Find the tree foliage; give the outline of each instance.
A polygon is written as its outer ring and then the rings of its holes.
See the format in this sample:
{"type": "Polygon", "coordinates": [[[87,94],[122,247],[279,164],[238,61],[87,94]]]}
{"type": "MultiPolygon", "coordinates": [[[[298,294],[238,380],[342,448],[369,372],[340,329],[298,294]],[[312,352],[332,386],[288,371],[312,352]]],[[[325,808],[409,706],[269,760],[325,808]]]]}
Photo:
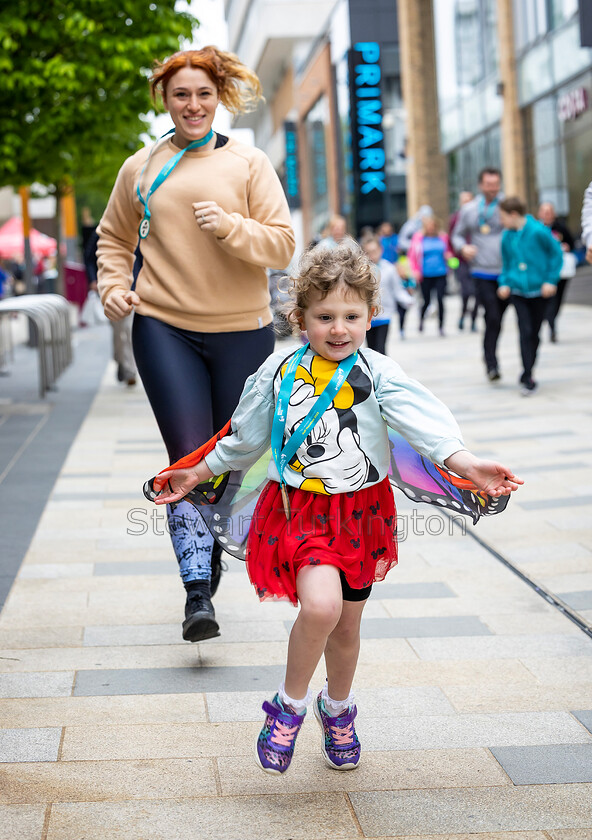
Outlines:
{"type": "Polygon", "coordinates": [[[190,38],[197,21],[187,13],[175,10],[174,0],[20,0],[16,3],[0,3],[0,111],[2,118],[0,137],[0,186],[39,183],[53,185],[58,193],[65,185],[80,180],[97,186],[102,183],[109,190],[122,160],[141,146],[140,135],[148,129],[145,115],[151,108],[147,78],[154,60],[163,58],[179,49],[181,38],[190,38]]]}

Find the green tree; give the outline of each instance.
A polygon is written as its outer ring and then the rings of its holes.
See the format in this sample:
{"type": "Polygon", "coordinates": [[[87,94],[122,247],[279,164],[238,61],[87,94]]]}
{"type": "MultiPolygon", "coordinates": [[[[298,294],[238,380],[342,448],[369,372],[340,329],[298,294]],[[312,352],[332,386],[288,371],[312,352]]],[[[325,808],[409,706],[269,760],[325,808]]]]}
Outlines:
{"type": "Polygon", "coordinates": [[[147,114],[151,109],[147,78],[153,62],[180,49],[181,39],[190,39],[197,21],[185,11],[175,11],[175,0],[21,0],[15,4],[2,3],[0,7],[0,111],[2,118],[0,137],[0,186],[39,183],[52,187],[57,197],[77,180],[109,190],[122,160],[141,146],[140,135],[148,130],[147,114]]]}

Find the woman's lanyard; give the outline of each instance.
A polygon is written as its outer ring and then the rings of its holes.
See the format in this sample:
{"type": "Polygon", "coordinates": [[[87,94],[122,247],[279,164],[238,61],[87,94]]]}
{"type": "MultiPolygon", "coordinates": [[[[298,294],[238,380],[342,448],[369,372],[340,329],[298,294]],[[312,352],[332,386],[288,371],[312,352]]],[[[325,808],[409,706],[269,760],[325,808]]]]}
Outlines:
{"type": "Polygon", "coordinates": [[[485,200],[484,196],[481,196],[478,207],[479,207],[479,229],[481,233],[486,235],[491,232],[491,228],[487,221],[490,220],[494,213],[498,203],[498,199],[496,198],[485,208],[485,200]]]}
{"type": "MultiPolygon", "coordinates": [[[[141,178],[153,152],[157,144],[154,144],[147,161],[141,172],[137,187],[137,194],[140,201],[144,208],[144,215],[139,227],[139,235],[141,239],[145,239],[148,235],[150,230],[150,221],[151,215],[148,204],[151,197],[158,188],[166,179],[178,164],[183,155],[187,152],[205,145],[212,139],[214,133],[212,129],[202,138],[191,143],[168,160],[156,177],[149,189],[145,199],[142,195],[140,189],[141,178]]],[[[175,132],[175,127],[162,136],[165,137],[175,132]]]]}
{"type": "Polygon", "coordinates": [[[357,358],[357,350],[338,365],[329,382],[317,399],[313,406],[283,447],[282,446],[287,418],[287,413],[297,368],[309,346],[307,344],[294,354],[288,363],[280,387],[276,403],[271,434],[271,452],[280,477],[280,486],[286,517],[289,521],[291,515],[289,499],[284,478],[284,470],[301,445],[329,406],[346,380],[357,358]]]}

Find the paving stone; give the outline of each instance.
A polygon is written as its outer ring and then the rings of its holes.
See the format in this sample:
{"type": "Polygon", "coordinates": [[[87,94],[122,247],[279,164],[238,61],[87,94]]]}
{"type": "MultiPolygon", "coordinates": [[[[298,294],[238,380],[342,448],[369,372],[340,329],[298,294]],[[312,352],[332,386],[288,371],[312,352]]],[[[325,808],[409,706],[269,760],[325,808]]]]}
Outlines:
{"type": "Polygon", "coordinates": [[[530,713],[471,714],[452,716],[433,715],[428,717],[405,718],[401,717],[361,718],[357,726],[358,734],[364,741],[366,750],[435,749],[474,748],[478,747],[544,745],[563,743],[592,743],[589,733],[566,712],[534,712],[530,713]]]}
{"type": "Polygon", "coordinates": [[[32,728],[28,729],[0,729],[0,763],[8,762],[39,761],[56,761],[61,737],[61,728],[32,728]]]}
{"type": "Polygon", "coordinates": [[[42,805],[27,805],[0,805],[0,840],[37,840],[42,840],[44,829],[45,814],[46,808],[42,805]]]}
{"type": "Polygon", "coordinates": [[[193,668],[155,668],[85,671],[78,671],[74,691],[74,696],[88,696],[134,694],[167,694],[215,691],[243,691],[251,687],[259,689],[263,692],[275,690],[283,677],[285,669],[282,665],[261,666],[255,668],[248,666],[193,668]]]}
{"type": "Polygon", "coordinates": [[[310,830],[313,825],[316,836],[325,840],[341,840],[358,835],[357,827],[342,793],[316,793],[293,797],[288,804],[283,796],[205,798],[180,802],[162,801],[145,802],[56,804],[52,807],[47,840],[79,840],[84,826],[84,840],[102,840],[119,836],[131,840],[187,840],[188,826],[199,826],[199,840],[268,840],[271,836],[275,840],[310,840],[310,830]]]}
{"type": "Polygon", "coordinates": [[[559,744],[521,747],[515,746],[490,748],[492,753],[515,785],[556,784],[582,782],[592,782],[592,741],[588,744],[559,744]]]}
{"type": "Polygon", "coordinates": [[[535,510],[552,509],[564,507],[585,506],[591,504],[589,497],[578,497],[573,495],[563,498],[549,498],[533,501],[526,501],[519,502],[520,506],[526,510],[535,510]]]}
{"type": "MultiPolygon", "coordinates": [[[[434,835],[432,834],[428,835],[422,834],[420,839],[417,835],[412,836],[397,836],[396,840],[544,840],[549,840],[549,835],[545,832],[533,831],[507,832],[487,831],[487,832],[455,834],[450,833],[434,835]]],[[[382,837],[380,838],[368,838],[368,840],[395,840],[392,836],[388,838],[382,837]]],[[[588,838],[573,838],[573,840],[588,840],[588,838]]]]}
{"type": "Polygon", "coordinates": [[[531,635],[534,629],[539,634],[553,634],[578,635],[583,631],[565,615],[556,610],[552,610],[547,613],[543,613],[535,618],[528,615],[481,615],[481,619],[495,635],[531,635]]]}
{"type": "Polygon", "coordinates": [[[67,577],[86,577],[93,574],[93,564],[87,563],[71,563],[67,564],[53,563],[40,564],[26,563],[21,568],[19,572],[19,579],[45,579],[67,577]]]}
{"type": "Polygon", "coordinates": [[[506,684],[502,685],[458,686],[444,686],[443,690],[455,709],[460,713],[483,712],[509,712],[568,710],[580,705],[585,705],[590,699],[592,692],[590,685],[578,684],[555,686],[532,685],[526,691],[524,685],[506,684]]]}
{"type": "Polygon", "coordinates": [[[69,669],[75,670],[104,669],[108,664],[113,669],[139,668],[165,666],[194,668],[200,664],[200,646],[187,644],[182,641],[177,645],[134,646],[98,647],[55,648],[47,649],[8,651],[0,651],[0,665],[4,671],[16,672],[44,670],[48,672],[69,669]]]}
{"type": "Polygon", "coordinates": [[[418,789],[458,788],[478,786],[508,785],[512,783],[486,750],[456,750],[381,752],[365,752],[355,773],[343,773],[329,772],[319,748],[316,754],[301,757],[298,750],[288,773],[280,779],[261,773],[253,772],[251,756],[241,756],[217,759],[223,796],[248,795],[282,792],[288,794],[318,791],[358,791],[418,789]]]}
{"type": "Polygon", "coordinates": [[[589,657],[592,665],[592,643],[582,634],[578,636],[549,634],[536,636],[499,636],[443,639],[435,638],[424,639],[414,638],[409,642],[422,659],[456,659],[479,659],[514,658],[518,653],[521,659],[533,657],[589,657]]]}
{"type": "Polygon", "coordinates": [[[592,734],[592,711],[588,710],[583,711],[573,711],[572,713],[592,734]]]}
{"type": "Polygon", "coordinates": [[[366,837],[436,834],[467,832],[478,836],[478,832],[490,832],[569,828],[584,828],[589,830],[592,825],[592,786],[580,784],[560,785],[463,789],[460,796],[458,790],[380,792],[352,792],[349,796],[363,832],[366,837]]]}
{"type": "MultiPolygon", "coordinates": [[[[260,730],[263,716],[261,712],[257,722],[180,723],[139,725],[83,725],[66,727],[60,757],[61,761],[103,761],[196,758],[247,756],[253,761],[254,744],[260,730]]],[[[298,754],[304,756],[319,752],[319,731],[315,719],[308,720],[298,738],[298,754]]]]}
{"type": "Polygon", "coordinates": [[[439,581],[433,582],[403,583],[382,583],[376,584],[373,588],[372,597],[385,598],[420,598],[424,599],[429,598],[453,598],[457,596],[446,583],[439,581]]]}
{"type": "Polygon", "coordinates": [[[412,618],[368,619],[362,620],[361,633],[362,638],[391,638],[400,637],[405,638],[467,636],[482,636],[491,635],[491,631],[476,616],[448,616],[444,617],[412,618]]]}
{"type": "Polygon", "coordinates": [[[204,796],[215,796],[217,792],[214,765],[212,759],[171,759],[152,761],[91,761],[73,762],[63,761],[48,763],[23,763],[0,766],[0,803],[80,802],[192,798],[204,796]]]}
{"type": "Polygon", "coordinates": [[[74,671],[66,671],[57,673],[22,673],[0,674],[0,698],[49,697],[63,697],[71,695],[74,678],[74,671]]]}
{"type": "Polygon", "coordinates": [[[535,658],[521,657],[521,661],[536,678],[542,683],[558,685],[579,683],[588,684],[592,683],[592,661],[589,656],[572,656],[568,658],[542,657],[535,658]]]}
{"type": "Polygon", "coordinates": [[[559,597],[569,606],[578,611],[581,610],[592,609],[592,589],[587,590],[572,592],[558,592],[559,597]]]}
{"type": "Polygon", "coordinates": [[[94,575],[99,576],[118,576],[131,575],[135,576],[154,575],[170,575],[178,572],[176,561],[172,558],[168,561],[153,561],[147,562],[141,565],[133,562],[108,562],[96,563],[94,567],[94,575]]]}
{"type": "Polygon", "coordinates": [[[72,647],[82,642],[84,627],[58,627],[20,628],[0,629],[0,648],[21,649],[46,647],[72,647]]]}
{"type": "Polygon", "coordinates": [[[522,684],[526,691],[529,686],[537,684],[531,669],[516,660],[501,660],[421,661],[383,662],[379,670],[374,663],[368,663],[361,659],[356,670],[354,681],[354,687],[372,688],[426,685],[439,686],[454,685],[475,686],[504,684],[505,682],[522,684]]]}
{"type": "MultiPolygon", "coordinates": [[[[181,640],[181,632],[180,623],[166,625],[106,626],[85,627],[83,646],[116,646],[161,645],[178,644],[181,640]]],[[[221,643],[286,641],[289,636],[282,621],[269,621],[264,624],[251,622],[231,622],[225,621],[222,628],[222,635],[217,639],[208,640],[208,646],[221,643]]]]}

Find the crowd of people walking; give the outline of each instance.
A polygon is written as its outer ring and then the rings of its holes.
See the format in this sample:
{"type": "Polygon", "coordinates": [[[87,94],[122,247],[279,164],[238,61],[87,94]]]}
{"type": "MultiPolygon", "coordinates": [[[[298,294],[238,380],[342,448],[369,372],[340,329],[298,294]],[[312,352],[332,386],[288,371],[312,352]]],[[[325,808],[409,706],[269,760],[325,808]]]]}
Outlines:
{"type": "MultiPolygon", "coordinates": [[[[524,202],[517,196],[505,197],[502,191],[502,172],[495,167],[484,167],[479,174],[476,194],[466,189],[460,192],[458,206],[445,226],[429,205],[424,205],[402,225],[398,235],[390,222],[383,222],[375,229],[365,228],[358,239],[381,281],[381,312],[373,318],[367,336],[368,346],[385,354],[391,323],[398,320],[400,338],[406,337],[405,326],[410,311],[415,310],[416,331],[423,334],[429,312],[436,314],[438,334],[445,338],[447,301],[457,292],[460,297],[460,314],[456,323],[460,331],[469,320],[471,332],[482,332],[482,354],[486,378],[493,383],[503,378],[497,352],[506,309],[511,305],[516,312],[522,370],[518,385],[523,396],[531,395],[538,386],[533,374],[543,323],[548,321],[550,342],[558,342],[558,317],[569,281],[576,273],[576,240],[566,224],[559,219],[551,202],[541,202],[536,218],[528,213],[524,202]]],[[[317,243],[333,249],[348,236],[346,219],[335,215],[317,243]]]]}

